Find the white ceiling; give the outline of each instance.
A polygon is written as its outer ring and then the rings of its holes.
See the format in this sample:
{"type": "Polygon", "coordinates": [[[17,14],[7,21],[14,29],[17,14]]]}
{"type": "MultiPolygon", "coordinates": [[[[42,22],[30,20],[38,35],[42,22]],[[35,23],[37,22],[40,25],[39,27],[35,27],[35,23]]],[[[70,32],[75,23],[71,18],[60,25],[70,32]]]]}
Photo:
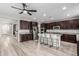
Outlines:
{"type": "Polygon", "coordinates": [[[37,11],[35,14],[33,11],[32,16],[30,16],[27,14],[19,14],[20,11],[16,9],[11,8],[11,6],[15,6],[21,8],[22,8],[22,6],[19,2],[19,4],[15,3],[0,3],[0,17],[3,18],[7,18],[15,20],[23,20],[34,21],[41,22],[45,22],[50,21],[48,22],[53,21],[51,22],[55,21],[59,21],[65,19],[63,18],[68,18],[74,16],[79,15],[79,3],[26,3],[28,7],[27,9],[36,9],[37,11]],[[67,9],[65,10],[61,9],[64,7],[67,9]]]}

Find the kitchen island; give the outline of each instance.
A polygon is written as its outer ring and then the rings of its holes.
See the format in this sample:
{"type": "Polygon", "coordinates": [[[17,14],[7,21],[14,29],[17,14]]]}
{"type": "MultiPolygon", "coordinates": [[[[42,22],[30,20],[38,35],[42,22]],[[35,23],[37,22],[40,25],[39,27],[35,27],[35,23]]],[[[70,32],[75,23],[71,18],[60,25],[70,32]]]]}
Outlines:
{"type": "Polygon", "coordinates": [[[61,35],[66,34],[72,35],[76,35],[77,47],[77,54],[79,57],[79,30],[48,30],[45,32],[54,33],[60,33],[61,35]]]}
{"type": "MultiPolygon", "coordinates": [[[[42,33],[41,32],[41,37],[45,36],[45,37],[50,39],[51,37],[53,40],[57,40],[56,39],[60,42],[62,38],[61,36],[64,34],[66,34],[70,37],[66,38],[66,39],[70,41],[71,41],[71,43],[75,42],[75,40],[78,41],[79,39],[79,30],[46,30],[46,32],[42,33]],[[75,35],[75,39],[74,37],[75,35]],[[50,35],[50,36],[49,37],[49,35],[50,35]],[[70,39],[69,40],[69,38],[70,38],[70,39]],[[73,39],[74,39],[74,40],[73,41],[73,39]]],[[[59,42],[59,46],[60,48],[60,44],[59,42]]],[[[65,39],[65,38],[64,37],[64,39],[65,39]]]]}

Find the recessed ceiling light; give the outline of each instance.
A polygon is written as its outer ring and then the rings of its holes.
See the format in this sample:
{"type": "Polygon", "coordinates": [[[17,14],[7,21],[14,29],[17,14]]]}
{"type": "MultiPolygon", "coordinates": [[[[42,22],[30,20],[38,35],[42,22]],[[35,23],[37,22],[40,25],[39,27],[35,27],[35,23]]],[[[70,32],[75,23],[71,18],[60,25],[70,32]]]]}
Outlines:
{"type": "Polygon", "coordinates": [[[35,17],[34,19],[36,19],[35,17]]]}
{"type": "Polygon", "coordinates": [[[70,14],[67,14],[67,16],[70,16],[70,14]]]}
{"type": "Polygon", "coordinates": [[[45,12],[43,15],[44,16],[46,16],[45,12]]]}
{"type": "Polygon", "coordinates": [[[65,5],[62,9],[62,10],[66,10],[67,8],[65,5]]]}

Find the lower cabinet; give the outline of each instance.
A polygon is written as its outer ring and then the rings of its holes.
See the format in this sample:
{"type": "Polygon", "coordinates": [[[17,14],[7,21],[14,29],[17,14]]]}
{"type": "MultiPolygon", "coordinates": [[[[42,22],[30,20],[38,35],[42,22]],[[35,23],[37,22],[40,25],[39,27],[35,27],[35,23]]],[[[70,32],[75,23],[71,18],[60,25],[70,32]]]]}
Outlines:
{"type": "Polygon", "coordinates": [[[20,34],[20,42],[29,41],[27,40],[32,40],[33,38],[32,39],[32,34],[20,34]]]}
{"type": "Polygon", "coordinates": [[[77,41],[77,56],[79,56],[79,41],[77,41]]]}
{"type": "Polygon", "coordinates": [[[76,39],[76,35],[75,35],[63,34],[61,38],[62,42],[63,41],[74,43],[77,43],[76,39]]]}

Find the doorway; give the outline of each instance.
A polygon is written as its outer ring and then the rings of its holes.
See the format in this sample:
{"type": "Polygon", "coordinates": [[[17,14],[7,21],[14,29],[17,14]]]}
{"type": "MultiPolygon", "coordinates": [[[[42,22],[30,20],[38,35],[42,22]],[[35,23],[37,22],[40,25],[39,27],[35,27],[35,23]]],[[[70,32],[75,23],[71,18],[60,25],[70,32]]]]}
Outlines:
{"type": "Polygon", "coordinates": [[[18,33],[17,26],[17,24],[13,24],[13,36],[16,37],[17,37],[18,33]]]}

